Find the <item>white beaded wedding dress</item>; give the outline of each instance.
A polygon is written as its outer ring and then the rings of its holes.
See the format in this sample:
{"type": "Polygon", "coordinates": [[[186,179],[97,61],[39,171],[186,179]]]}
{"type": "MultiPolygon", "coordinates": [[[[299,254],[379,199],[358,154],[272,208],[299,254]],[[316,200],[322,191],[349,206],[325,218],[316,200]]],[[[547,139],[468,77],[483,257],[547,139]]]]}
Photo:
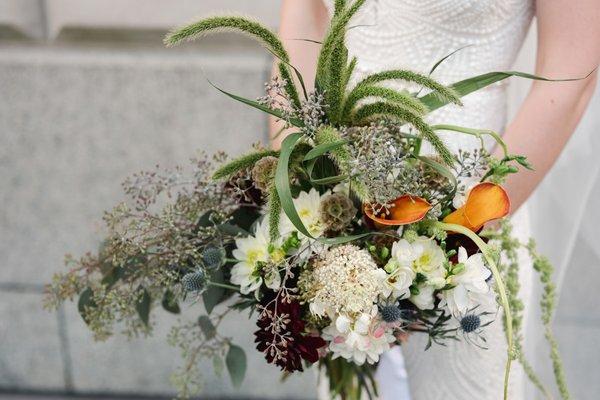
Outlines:
{"type": "MultiPolygon", "coordinates": [[[[447,84],[484,73],[510,69],[530,25],[534,13],[533,0],[368,0],[351,22],[347,37],[347,44],[350,54],[358,57],[355,80],[365,74],[390,69],[408,69],[427,74],[434,63],[455,50],[462,49],[439,66],[432,76],[441,82],[447,84]]],[[[446,347],[435,345],[425,352],[426,339],[425,335],[413,334],[402,348],[402,354],[397,348],[383,356],[378,373],[381,398],[385,400],[463,400],[471,399],[488,400],[501,398],[507,346],[500,314],[486,332],[489,349],[484,350],[463,342],[450,341],[446,347]],[[407,392],[405,376],[407,372],[410,396],[407,392]]],[[[504,81],[464,97],[464,108],[447,106],[431,114],[430,121],[476,128],[484,128],[502,132],[506,123],[506,88],[508,82],[504,81]]],[[[511,373],[510,400],[525,399],[525,378],[521,368],[517,364],[511,373]]],[[[449,134],[442,137],[451,149],[473,149],[478,143],[476,139],[463,135],[449,134]]],[[[529,229],[527,212],[524,206],[513,219],[516,235],[526,237],[529,229]]],[[[529,305],[532,278],[530,265],[522,265],[521,295],[529,305]]],[[[325,0],[327,7],[333,12],[333,0],[325,0]]]]}

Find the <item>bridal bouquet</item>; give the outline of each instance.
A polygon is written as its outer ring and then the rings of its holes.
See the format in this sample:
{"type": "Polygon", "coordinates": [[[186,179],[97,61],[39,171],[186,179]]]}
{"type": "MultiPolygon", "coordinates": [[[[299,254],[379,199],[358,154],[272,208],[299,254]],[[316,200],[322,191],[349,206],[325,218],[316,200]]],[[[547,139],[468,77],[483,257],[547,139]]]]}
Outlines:
{"type": "Polygon", "coordinates": [[[429,335],[429,346],[460,339],[485,348],[486,327],[497,318],[503,319],[508,343],[507,384],[511,361],[519,360],[535,384],[547,394],[521,353],[521,310],[516,252],[521,245],[529,249],[544,286],[543,316],[559,386],[564,397],[568,396],[550,325],[554,296],[549,263],[536,253],[533,243],[521,244],[511,236],[509,222],[502,222],[499,230],[484,229],[485,223],[507,216],[511,203],[501,184],[508,175],[530,167],[524,156],[511,154],[497,133],[466,127],[427,124],[426,114],[449,103],[460,105],[462,96],[513,75],[543,79],[515,72],[490,73],[445,86],[425,75],[405,70],[390,70],[369,75],[351,84],[356,58],[350,59],[344,41],[349,21],[365,1],[358,0],[348,5],[340,1],[321,47],[314,90],[307,89],[277,36],[254,20],[233,16],[207,18],[169,33],[165,41],[169,45],[223,31],[242,32],[260,41],[277,60],[279,76],[266,85],[266,94],[255,102],[221,90],[226,95],[274,116],[293,129],[278,151],[257,146],[240,158],[230,160],[223,154],[195,159],[190,172],[183,168],[167,171],[159,169],[134,175],[123,184],[129,199],[104,215],[109,234],[97,253],[68,259],[71,271],[56,276],[46,295],[49,307],[78,295],[79,312],[99,340],[110,336],[117,325],[130,335],[151,333],[151,312],[161,305],[167,312],[192,314],[194,318],[173,328],[168,340],[181,349],[185,363],[172,377],[183,398],[201,390],[199,359],[212,358],[216,371],[227,369],[235,385],[241,384],[246,366],[245,352],[218,328],[227,313],[249,309],[256,324],[255,344],[266,360],[289,374],[316,365],[328,377],[331,394],[346,399],[377,396],[373,373],[380,356],[407,333],[429,335]],[[441,131],[473,136],[481,142],[480,148],[452,153],[437,134],[441,131]],[[485,137],[493,138],[504,152],[495,159],[484,147],[485,137]],[[394,90],[385,85],[391,81],[404,81],[419,89],[414,92],[394,90]],[[201,299],[206,312],[195,306],[182,308],[201,299]]]}

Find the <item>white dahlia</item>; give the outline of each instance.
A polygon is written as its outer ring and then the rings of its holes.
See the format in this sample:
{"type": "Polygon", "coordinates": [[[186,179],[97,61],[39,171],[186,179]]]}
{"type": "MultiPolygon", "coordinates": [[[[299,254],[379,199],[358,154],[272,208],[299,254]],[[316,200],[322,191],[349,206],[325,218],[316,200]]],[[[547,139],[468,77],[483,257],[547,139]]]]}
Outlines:
{"type": "Polygon", "coordinates": [[[386,324],[378,319],[377,314],[377,307],[373,306],[371,310],[367,313],[362,313],[354,320],[344,315],[340,315],[334,320],[332,324],[324,329],[322,335],[324,339],[329,341],[329,350],[333,353],[332,358],[342,357],[359,365],[366,363],[375,364],[379,359],[380,355],[390,348],[390,343],[394,342],[395,338],[391,329],[386,329],[386,324]]]}
{"type": "Polygon", "coordinates": [[[240,286],[241,293],[246,294],[257,290],[264,281],[267,287],[275,290],[278,289],[281,283],[281,278],[276,264],[282,259],[284,255],[281,249],[269,245],[269,226],[267,221],[263,220],[257,227],[255,235],[236,239],[236,249],[233,250],[232,255],[238,262],[232,267],[231,274],[231,282],[240,286]],[[269,267],[269,271],[264,269],[269,267]]]}
{"type": "MultiPolygon", "coordinates": [[[[326,227],[320,217],[320,208],[322,197],[329,194],[328,192],[321,196],[317,190],[313,188],[308,192],[300,192],[297,198],[293,199],[293,202],[297,212],[303,224],[311,235],[314,237],[320,237],[324,232],[326,227]]],[[[286,234],[297,231],[295,227],[285,214],[282,216],[281,233],[286,234]]],[[[299,236],[306,238],[303,234],[299,232],[299,236]]]]}

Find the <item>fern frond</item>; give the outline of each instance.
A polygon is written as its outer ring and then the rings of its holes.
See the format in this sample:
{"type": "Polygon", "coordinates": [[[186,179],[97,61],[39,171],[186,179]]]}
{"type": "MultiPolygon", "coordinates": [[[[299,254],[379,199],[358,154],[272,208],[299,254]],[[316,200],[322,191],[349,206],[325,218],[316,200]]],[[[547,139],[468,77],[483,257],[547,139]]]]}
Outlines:
{"type": "Polygon", "coordinates": [[[357,125],[364,124],[374,119],[389,118],[396,119],[410,124],[416,128],[421,134],[433,147],[446,164],[450,166],[454,165],[454,157],[450,151],[430,126],[425,123],[421,117],[397,105],[385,102],[378,102],[367,104],[359,108],[353,116],[353,123],[357,125]]]}
{"type": "Polygon", "coordinates": [[[360,100],[371,97],[382,99],[395,104],[408,110],[418,115],[424,115],[428,112],[427,107],[416,98],[409,94],[384,87],[372,85],[364,85],[349,94],[345,102],[342,112],[342,119],[350,117],[353,109],[360,100]]]}
{"type": "Polygon", "coordinates": [[[392,80],[401,80],[418,84],[433,91],[434,95],[438,96],[447,101],[458,105],[462,105],[459,95],[451,88],[441,84],[429,77],[412,71],[404,70],[389,70],[370,75],[365,78],[358,84],[354,90],[358,90],[361,86],[366,86],[385,81],[392,80]]]}
{"type": "Polygon", "coordinates": [[[270,242],[273,243],[279,239],[279,228],[281,213],[282,212],[280,199],[278,193],[274,184],[272,184],[269,193],[268,201],[269,219],[269,232],[270,242]]]}
{"type": "Polygon", "coordinates": [[[252,166],[258,161],[263,158],[269,156],[273,156],[277,157],[279,155],[279,151],[273,150],[261,150],[240,157],[220,167],[213,175],[213,179],[216,180],[227,178],[241,170],[248,168],[252,166]]]}
{"type": "Polygon", "coordinates": [[[360,8],[364,4],[366,0],[356,0],[351,6],[333,18],[328,31],[323,41],[317,64],[317,70],[315,79],[315,83],[318,90],[326,90],[326,77],[328,65],[333,50],[337,45],[340,40],[343,41],[348,23],[354,15],[360,8]]]}

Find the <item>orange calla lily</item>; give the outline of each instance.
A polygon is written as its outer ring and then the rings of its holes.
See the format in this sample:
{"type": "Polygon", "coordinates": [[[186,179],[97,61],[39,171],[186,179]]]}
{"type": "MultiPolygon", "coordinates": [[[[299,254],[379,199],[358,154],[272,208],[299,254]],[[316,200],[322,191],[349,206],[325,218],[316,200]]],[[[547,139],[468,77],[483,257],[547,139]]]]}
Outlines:
{"type": "Polygon", "coordinates": [[[444,218],[443,222],[461,225],[475,232],[479,230],[487,222],[504,217],[510,212],[510,200],[505,190],[500,186],[496,184],[488,182],[484,182],[473,187],[469,193],[465,204],[461,207],[444,218]]]}
{"type": "Polygon", "coordinates": [[[373,212],[373,208],[370,204],[365,204],[364,211],[368,218],[372,220],[377,224],[389,226],[392,225],[404,225],[416,222],[424,218],[427,213],[431,208],[431,205],[424,199],[419,197],[407,195],[403,195],[392,202],[388,208],[388,212],[383,212],[376,216],[373,212]]]}

